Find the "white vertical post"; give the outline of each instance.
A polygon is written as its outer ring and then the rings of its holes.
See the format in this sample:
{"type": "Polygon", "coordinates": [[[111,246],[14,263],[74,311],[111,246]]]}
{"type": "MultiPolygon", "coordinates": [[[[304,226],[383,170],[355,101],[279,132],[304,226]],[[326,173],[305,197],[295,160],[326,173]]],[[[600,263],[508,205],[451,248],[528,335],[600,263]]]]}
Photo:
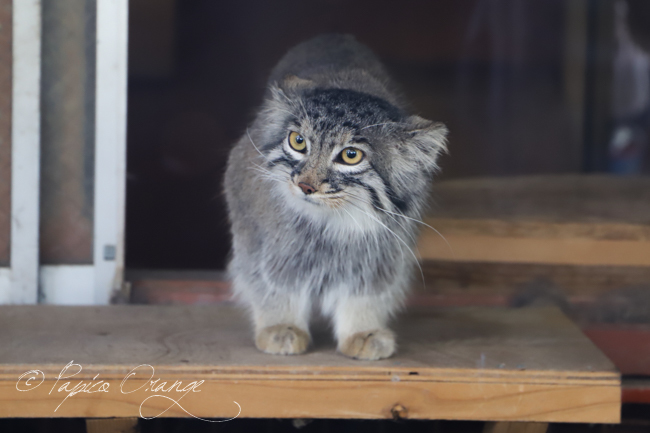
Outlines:
{"type": "Polygon", "coordinates": [[[124,256],[126,153],[127,52],[128,24],[128,0],[97,0],[96,57],[96,82],[95,159],[94,241],[95,290],[94,297],[95,304],[107,304],[115,290],[120,288],[123,280],[124,256]]]}
{"type": "Polygon", "coordinates": [[[10,302],[11,298],[12,281],[11,276],[12,276],[10,267],[0,267],[0,304],[5,304],[10,302]]]}
{"type": "Polygon", "coordinates": [[[40,83],[41,61],[41,0],[14,0],[13,5],[13,13],[12,110],[12,156],[11,213],[11,255],[10,288],[9,293],[2,293],[0,301],[4,303],[29,304],[38,303],[38,259],[40,152],[40,83]]]}

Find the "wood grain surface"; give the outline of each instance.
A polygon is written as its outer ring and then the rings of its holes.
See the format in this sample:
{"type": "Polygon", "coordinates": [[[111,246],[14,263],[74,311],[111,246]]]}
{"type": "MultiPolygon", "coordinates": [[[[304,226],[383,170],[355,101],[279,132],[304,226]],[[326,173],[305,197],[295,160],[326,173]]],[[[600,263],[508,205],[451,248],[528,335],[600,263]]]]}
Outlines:
{"type": "Polygon", "coordinates": [[[322,326],[314,325],[314,345],[306,355],[285,357],[262,354],[253,347],[250,328],[240,311],[229,307],[175,307],[129,306],[95,307],[2,306],[0,316],[0,417],[76,417],[189,416],[226,418],[238,415],[242,417],[344,418],[391,418],[399,404],[401,417],[423,419],[514,420],[582,422],[618,422],[620,409],[620,375],[608,359],[558,310],[550,308],[526,309],[471,308],[424,311],[413,309],[398,319],[396,326],[400,346],[396,357],[372,363],[350,360],[336,353],[329,332],[322,326]],[[95,391],[106,385],[106,392],[80,393],[70,396],[63,387],[69,381],[68,391],[80,383],[95,391]],[[60,373],[71,360],[76,364],[60,373]],[[166,392],[177,380],[183,382],[166,392]]]}

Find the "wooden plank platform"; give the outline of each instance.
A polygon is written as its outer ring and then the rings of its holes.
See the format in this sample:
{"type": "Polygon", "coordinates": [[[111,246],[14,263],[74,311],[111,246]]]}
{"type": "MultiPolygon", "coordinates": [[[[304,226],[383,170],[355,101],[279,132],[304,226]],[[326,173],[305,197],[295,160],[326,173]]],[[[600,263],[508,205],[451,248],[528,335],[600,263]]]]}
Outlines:
{"type": "Polygon", "coordinates": [[[223,418],[236,417],[311,418],[383,418],[614,423],[620,420],[621,391],[619,374],[609,360],[558,310],[551,308],[522,309],[470,308],[419,311],[414,309],[400,316],[395,328],[399,337],[399,353],[391,359],[366,363],[345,358],[334,352],[334,344],[325,327],[314,327],[314,345],[306,355],[285,357],[262,354],[253,347],[249,324],[239,311],[231,307],[127,306],[98,307],[0,306],[0,417],[182,417],[223,418]],[[76,385],[78,391],[85,385],[85,392],[69,393],[76,385]]]}
{"type": "Polygon", "coordinates": [[[621,177],[602,175],[556,175],[552,176],[526,176],[502,178],[477,178],[440,182],[434,186],[432,216],[424,221],[434,227],[445,237],[450,247],[433,230],[424,229],[419,242],[419,249],[422,259],[459,261],[624,266],[650,266],[650,177],[621,177]]]}

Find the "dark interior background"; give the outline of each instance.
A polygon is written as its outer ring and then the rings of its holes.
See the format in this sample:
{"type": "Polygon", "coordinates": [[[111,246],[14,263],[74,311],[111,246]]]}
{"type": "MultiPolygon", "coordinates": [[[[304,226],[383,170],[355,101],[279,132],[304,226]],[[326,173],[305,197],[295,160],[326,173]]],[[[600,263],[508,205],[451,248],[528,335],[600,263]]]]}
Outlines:
{"type": "MultiPolygon", "coordinates": [[[[307,2],[294,0],[251,0],[225,1],[203,0],[130,0],[127,219],[126,265],[130,268],[167,269],[223,269],[230,245],[221,181],[229,149],[245,129],[259,105],[269,71],[289,47],[318,34],[328,32],[351,33],[376,52],[404,91],[416,114],[446,123],[450,130],[450,154],[441,159],[442,178],[607,171],[609,166],[607,145],[613,124],[611,111],[612,61],[614,47],[613,0],[514,0],[400,0],[316,0],[307,2]]],[[[650,50],[650,1],[630,0],[630,28],[635,39],[646,51],[650,50]]]]}

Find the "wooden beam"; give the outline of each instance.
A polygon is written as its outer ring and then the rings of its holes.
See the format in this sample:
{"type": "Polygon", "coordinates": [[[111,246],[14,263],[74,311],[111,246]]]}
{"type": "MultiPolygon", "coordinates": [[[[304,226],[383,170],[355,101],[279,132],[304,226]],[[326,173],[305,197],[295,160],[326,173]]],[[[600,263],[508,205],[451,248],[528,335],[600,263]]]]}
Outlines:
{"type": "Polygon", "coordinates": [[[490,422],[485,425],[483,432],[486,433],[545,433],[548,428],[548,423],[512,422],[490,422]]]}
{"type": "Polygon", "coordinates": [[[86,427],[87,433],[137,433],[140,431],[137,418],[118,418],[96,419],[90,418],[86,420],[86,427]]]}

